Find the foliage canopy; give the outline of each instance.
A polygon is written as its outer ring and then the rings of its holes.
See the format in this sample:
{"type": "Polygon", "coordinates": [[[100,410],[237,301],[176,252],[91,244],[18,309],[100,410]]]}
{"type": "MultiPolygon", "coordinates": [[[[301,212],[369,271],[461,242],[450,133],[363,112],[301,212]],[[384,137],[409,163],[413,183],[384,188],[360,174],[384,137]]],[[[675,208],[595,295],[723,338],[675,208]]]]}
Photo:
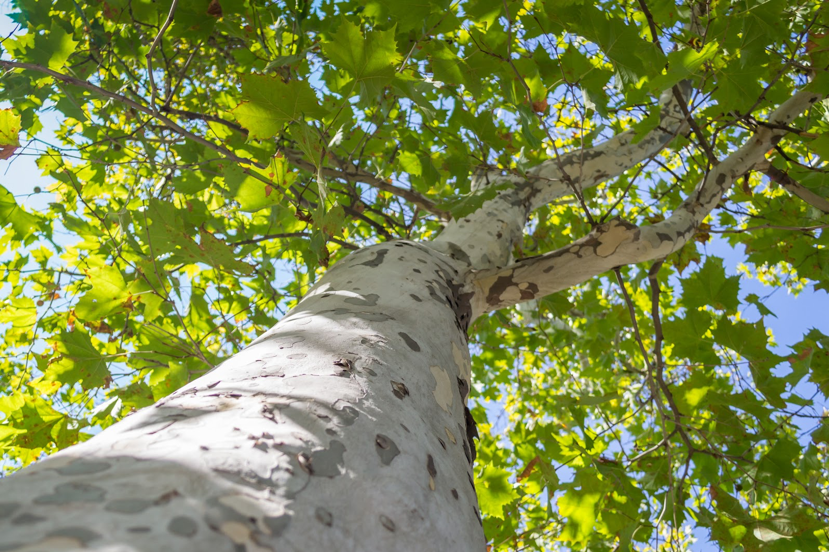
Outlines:
{"type": "MultiPolygon", "coordinates": [[[[592,222],[618,216],[641,225],[660,221],[683,200],[714,162],[738,148],[775,107],[799,90],[829,91],[829,12],[816,0],[621,0],[369,0],[365,1],[145,0],[13,0],[19,31],[2,41],[0,158],[33,155],[50,186],[24,192],[49,195],[48,209],[31,211],[7,187],[0,187],[2,297],[0,301],[0,442],[7,472],[88,437],[91,432],[159,399],[206,371],[274,324],[327,267],[359,246],[396,238],[427,240],[439,233],[442,221],[473,212],[498,191],[471,192],[469,175],[484,168],[519,173],[565,151],[585,149],[629,128],[643,133],[659,124],[658,95],[684,81],[691,83],[692,132],[625,174],[582,193],[585,210],[574,200],[548,205],[532,215],[516,258],[552,251],[589,232],[592,222]],[[41,123],[55,114],[60,124],[49,139],[41,123]]],[[[762,168],[747,174],[699,229],[694,241],[659,265],[622,267],[623,294],[613,273],[519,308],[480,318],[472,328],[475,416],[482,428],[476,476],[486,535],[495,548],[616,550],[688,546],[684,526],[704,527],[723,550],[814,550],[829,543],[829,419],[820,410],[829,395],[829,338],[814,328],[798,342],[776,346],[764,321],[774,315],[757,295],[742,293],[740,277],[727,275],[722,259],[704,252],[712,238],[745,248],[744,276],[774,288],[829,290],[828,105],[820,102],[793,122],[762,168]]]]}

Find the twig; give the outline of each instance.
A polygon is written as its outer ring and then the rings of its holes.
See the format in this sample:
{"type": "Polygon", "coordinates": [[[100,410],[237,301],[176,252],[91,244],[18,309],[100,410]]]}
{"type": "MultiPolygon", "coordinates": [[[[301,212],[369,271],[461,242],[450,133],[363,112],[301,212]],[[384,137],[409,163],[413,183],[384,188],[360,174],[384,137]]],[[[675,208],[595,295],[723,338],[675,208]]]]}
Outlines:
{"type": "Polygon", "coordinates": [[[152,57],[157,46],[161,43],[164,34],[172,23],[176,9],[178,4],[178,0],[173,0],[167,18],[154,39],[146,56],[151,95],[150,103],[150,107],[154,113],[157,113],[156,102],[157,89],[156,88],[153,73],[152,57]]]}

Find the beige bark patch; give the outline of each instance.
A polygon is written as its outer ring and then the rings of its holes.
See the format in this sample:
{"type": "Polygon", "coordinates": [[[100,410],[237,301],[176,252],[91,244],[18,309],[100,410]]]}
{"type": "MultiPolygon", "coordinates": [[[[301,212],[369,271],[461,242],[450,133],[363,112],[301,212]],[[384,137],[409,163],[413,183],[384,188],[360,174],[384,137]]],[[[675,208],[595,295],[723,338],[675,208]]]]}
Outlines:
{"type": "Polygon", "coordinates": [[[598,237],[599,244],[596,248],[596,254],[601,257],[607,257],[614,253],[621,244],[631,241],[633,240],[632,232],[624,226],[613,221],[609,230],[598,237]]]}
{"type": "Polygon", "coordinates": [[[436,487],[434,478],[431,475],[429,478],[429,484],[430,490],[434,491],[436,487]]]}
{"type": "Polygon", "coordinates": [[[274,549],[259,545],[251,539],[252,532],[250,528],[241,522],[235,521],[231,521],[222,524],[219,529],[224,534],[236,544],[245,545],[246,552],[274,552],[274,549]]]}
{"type": "Polygon", "coordinates": [[[12,552],[57,552],[62,551],[77,550],[84,547],[83,543],[79,540],[74,538],[57,536],[59,537],[50,537],[35,543],[12,549],[12,552]]]}
{"type": "Polygon", "coordinates": [[[235,544],[243,544],[249,541],[251,530],[247,525],[237,521],[232,521],[221,524],[220,531],[232,540],[235,544]]]}
{"type": "Polygon", "coordinates": [[[436,386],[433,392],[436,401],[441,408],[447,412],[449,412],[453,402],[453,392],[451,384],[451,380],[447,372],[442,368],[438,366],[430,366],[430,370],[436,382],[436,386]]]}
{"type": "Polygon", "coordinates": [[[471,367],[467,361],[463,351],[452,341],[452,351],[453,357],[461,377],[467,380],[467,382],[471,381],[471,367]]]}
{"type": "Polygon", "coordinates": [[[444,427],[448,439],[454,444],[457,444],[456,438],[450,430],[451,429],[444,427]]]}

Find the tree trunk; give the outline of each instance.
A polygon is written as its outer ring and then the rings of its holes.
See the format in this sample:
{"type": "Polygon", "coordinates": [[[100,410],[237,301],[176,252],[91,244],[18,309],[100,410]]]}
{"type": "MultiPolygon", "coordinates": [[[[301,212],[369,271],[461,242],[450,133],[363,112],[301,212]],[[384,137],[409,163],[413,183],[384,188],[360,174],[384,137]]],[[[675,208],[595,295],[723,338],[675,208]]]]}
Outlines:
{"type": "Polygon", "coordinates": [[[59,453],[2,481],[0,494],[0,550],[34,551],[85,548],[125,551],[150,550],[347,551],[484,550],[485,542],[473,482],[471,424],[465,405],[470,385],[470,365],[466,337],[470,301],[461,291],[467,265],[423,244],[399,241],[361,249],[335,265],[282,321],[239,354],[162,401],[127,418],[84,443],[59,453]]]}

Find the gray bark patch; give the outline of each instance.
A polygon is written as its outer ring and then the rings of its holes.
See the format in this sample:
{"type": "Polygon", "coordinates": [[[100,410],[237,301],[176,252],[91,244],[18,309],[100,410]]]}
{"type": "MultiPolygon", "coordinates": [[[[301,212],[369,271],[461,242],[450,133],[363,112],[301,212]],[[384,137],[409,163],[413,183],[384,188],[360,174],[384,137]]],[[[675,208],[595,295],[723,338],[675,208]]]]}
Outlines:
{"type": "Polygon", "coordinates": [[[373,252],[375,253],[375,257],[367,262],[359,263],[355,266],[367,266],[373,268],[379,267],[384,261],[385,256],[386,256],[388,252],[387,248],[373,252]]]}
{"type": "Polygon", "coordinates": [[[432,455],[427,455],[427,470],[430,476],[434,478],[437,476],[437,472],[434,461],[432,455]]]}
{"type": "Polygon", "coordinates": [[[322,507],[317,507],[315,511],[315,516],[318,521],[327,527],[331,527],[333,523],[333,516],[331,512],[326,509],[322,507]]]}
{"type": "Polygon", "coordinates": [[[67,476],[84,475],[94,474],[108,470],[111,466],[108,462],[83,461],[85,460],[76,460],[70,464],[56,469],[59,474],[67,476]]]}
{"type": "Polygon", "coordinates": [[[308,465],[310,475],[333,478],[340,475],[345,466],[344,465],[343,457],[347,447],[341,442],[333,439],[330,443],[329,448],[316,450],[311,453],[308,465]]]}
{"type": "Polygon", "coordinates": [[[36,504],[68,504],[74,502],[89,502],[93,503],[103,501],[106,491],[103,489],[89,484],[72,482],[74,483],[67,483],[56,486],[53,494],[36,497],[33,501],[36,504]]]}
{"type": "Polygon", "coordinates": [[[114,500],[106,504],[104,509],[108,511],[125,514],[134,514],[139,513],[153,505],[152,501],[141,499],[121,499],[119,500],[114,500]]]}
{"type": "Polygon", "coordinates": [[[355,305],[360,306],[376,306],[380,295],[374,294],[367,294],[364,298],[352,297],[347,298],[343,301],[346,303],[355,305]]]}
{"type": "Polygon", "coordinates": [[[277,537],[281,536],[291,523],[291,514],[284,514],[277,517],[265,517],[264,522],[274,536],[277,537]]]}
{"type": "Polygon", "coordinates": [[[457,490],[456,489],[452,489],[451,492],[452,496],[457,500],[459,499],[459,494],[457,490]]]}
{"type": "Polygon", "coordinates": [[[151,532],[151,528],[147,526],[133,526],[135,527],[131,527],[127,528],[127,531],[131,533],[147,533],[151,532]]]}
{"type": "Polygon", "coordinates": [[[375,440],[375,449],[383,465],[389,465],[400,452],[397,446],[388,436],[381,434],[377,434],[375,440]]]}
{"type": "Polygon", "coordinates": [[[393,520],[392,520],[386,516],[381,514],[379,518],[382,526],[389,531],[393,533],[396,529],[396,526],[393,520]]]}
{"type": "Polygon", "coordinates": [[[410,349],[416,352],[420,352],[420,347],[418,343],[412,339],[409,335],[404,332],[398,332],[398,334],[404,341],[410,349]]]}
{"type": "Polygon", "coordinates": [[[16,517],[11,520],[11,523],[15,525],[29,525],[38,523],[46,520],[47,518],[39,516],[29,513],[24,513],[16,517]]]}
{"type": "Polygon", "coordinates": [[[422,299],[416,295],[414,294],[410,294],[410,297],[417,302],[422,302],[422,299]]]}
{"type": "Polygon", "coordinates": [[[194,536],[198,530],[198,524],[191,518],[183,516],[177,516],[170,521],[167,527],[169,532],[175,535],[187,538],[194,536]]]}
{"type": "Polygon", "coordinates": [[[354,424],[360,413],[356,408],[348,405],[339,410],[334,409],[337,413],[337,417],[340,426],[348,427],[354,424]]]}
{"type": "Polygon", "coordinates": [[[83,527],[68,527],[59,529],[48,534],[49,537],[64,537],[76,539],[83,543],[84,545],[94,540],[101,538],[101,535],[93,531],[83,527]]]}
{"type": "Polygon", "coordinates": [[[21,504],[16,502],[0,502],[0,519],[2,519],[11,516],[16,510],[20,508],[21,504]]]}

